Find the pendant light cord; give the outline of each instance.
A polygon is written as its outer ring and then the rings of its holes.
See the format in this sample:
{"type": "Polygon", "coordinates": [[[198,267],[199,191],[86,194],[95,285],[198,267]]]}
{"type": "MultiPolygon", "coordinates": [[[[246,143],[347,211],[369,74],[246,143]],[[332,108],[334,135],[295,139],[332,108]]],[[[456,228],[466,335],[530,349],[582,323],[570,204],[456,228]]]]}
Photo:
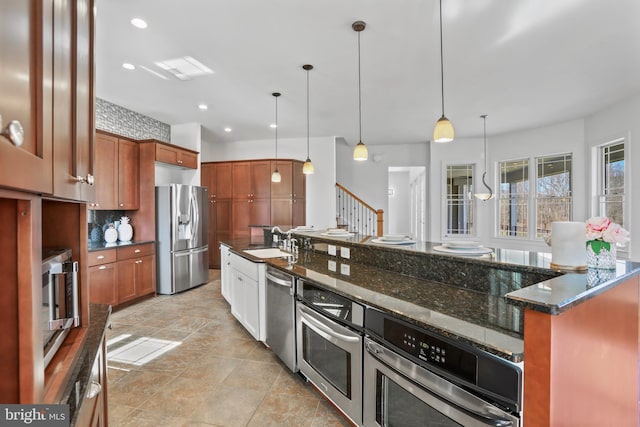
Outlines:
{"type": "Polygon", "coordinates": [[[307,159],[309,159],[309,131],[309,69],[307,69],[307,107],[307,155],[307,159]]]}
{"type": "Polygon", "coordinates": [[[361,109],[361,64],[360,41],[360,32],[358,32],[358,95],[359,93],[358,100],[359,122],[359,142],[362,142],[362,133],[361,128],[362,130],[361,109]]]}
{"type": "Polygon", "coordinates": [[[275,133],[276,150],[275,169],[277,172],[278,160],[278,98],[276,95],[275,99],[276,103],[275,107],[275,120],[276,124],[275,133]]]}
{"type": "Polygon", "coordinates": [[[443,59],[443,41],[442,18],[442,0],[440,0],[439,18],[440,24],[440,53],[441,75],[441,91],[442,113],[443,118],[444,116],[444,82],[443,59]]]}

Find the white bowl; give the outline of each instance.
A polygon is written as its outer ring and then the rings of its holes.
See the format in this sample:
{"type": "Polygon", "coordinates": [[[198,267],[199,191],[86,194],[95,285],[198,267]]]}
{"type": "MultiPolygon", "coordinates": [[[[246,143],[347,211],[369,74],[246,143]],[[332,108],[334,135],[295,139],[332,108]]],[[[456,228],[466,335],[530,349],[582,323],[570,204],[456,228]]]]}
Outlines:
{"type": "Polygon", "coordinates": [[[385,241],[402,241],[407,240],[410,238],[408,236],[404,235],[384,235],[381,237],[379,237],[380,240],[385,241]]]}
{"type": "Polygon", "coordinates": [[[453,249],[471,249],[480,247],[480,243],[476,241],[467,240],[464,240],[460,241],[449,241],[444,243],[443,246],[453,249]]]}

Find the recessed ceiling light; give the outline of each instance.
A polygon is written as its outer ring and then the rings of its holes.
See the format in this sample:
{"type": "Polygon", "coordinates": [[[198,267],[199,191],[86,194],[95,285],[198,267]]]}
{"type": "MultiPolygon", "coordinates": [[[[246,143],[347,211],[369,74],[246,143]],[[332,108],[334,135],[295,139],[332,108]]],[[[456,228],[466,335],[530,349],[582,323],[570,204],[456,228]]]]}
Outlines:
{"type": "Polygon", "coordinates": [[[233,130],[229,127],[227,127],[223,129],[225,130],[223,131],[227,132],[231,132],[233,130]]]}
{"type": "Polygon", "coordinates": [[[185,57],[172,59],[158,62],[155,62],[155,65],[172,74],[177,78],[181,80],[189,80],[195,77],[206,75],[215,73],[212,70],[197,60],[186,55],[185,57]]]}
{"type": "Polygon", "coordinates": [[[124,63],[123,62],[122,67],[128,70],[134,70],[135,68],[136,67],[132,64],[128,63],[124,63]]]}
{"type": "Polygon", "coordinates": [[[278,126],[275,124],[270,124],[271,129],[272,128],[276,128],[278,126]]]}
{"type": "Polygon", "coordinates": [[[133,26],[134,26],[141,29],[147,28],[147,23],[143,20],[139,18],[134,18],[130,21],[133,26]]]}
{"type": "Polygon", "coordinates": [[[208,108],[209,107],[205,104],[200,104],[199,103],[198,108],[202,110],[207,110],[208,108]]]}

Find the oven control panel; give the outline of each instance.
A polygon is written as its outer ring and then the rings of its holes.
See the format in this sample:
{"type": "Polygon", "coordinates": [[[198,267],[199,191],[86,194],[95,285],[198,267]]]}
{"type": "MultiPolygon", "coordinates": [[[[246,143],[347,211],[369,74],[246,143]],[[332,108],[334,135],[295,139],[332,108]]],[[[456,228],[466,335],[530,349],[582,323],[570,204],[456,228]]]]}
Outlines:
{"type": "Polygon", "coordinates": [[[475,355],[421,331],[411,329],[405,325],[401,325],[388,318],[384,320],[384,338],[395,346],[421,361],[426,362],[444,369],[462,378],[474,383],[476,379],[477,359],[475,355]]]}

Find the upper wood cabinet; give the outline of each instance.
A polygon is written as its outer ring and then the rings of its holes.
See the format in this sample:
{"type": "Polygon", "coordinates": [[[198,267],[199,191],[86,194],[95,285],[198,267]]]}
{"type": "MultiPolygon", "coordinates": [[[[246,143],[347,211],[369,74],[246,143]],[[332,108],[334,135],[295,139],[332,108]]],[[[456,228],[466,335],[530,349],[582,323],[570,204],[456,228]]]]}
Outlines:
{"type": "Polygon", "coordinates": [[[95,198],[93,156],[93,107],[94,103],[93,82],[93,9],[91,0],[55,0],[53,11],[53,99],[52,122],[53,128],[53,196],[82,201],[91,201],[95,198]]]}
{"type": "Polygon", "coordinates": [[[24,131],[24,139],[21,145],[16,144],[4,136],[0,136],[0,187],[20,189],[33,192],[50,194],[53,190],[53,184],[51,180],[53,164],[52,153],[52,64],[53,0],[0,1],[0,63],[2,67],[0,75],[0,115],[3,129],[15,121],[20,124],[24,131]]]}
{"type": "Polygon", "coordinates": [[[101,210],[134,210],[139,208],[139,148],[137,143],[129,140],[98,132],[95,141],[95,182],[96,192],[95,203],[89,205],[90,208],[101,210]]]}
{"type": "Polygon", "coordinates": [[[269,160],[259,161],[237,162],[232,163],[233,199],[249,198],[269,198],[271,194],[271,164],[269,160]]]}
{"type": "Polygon", "coordinates": [[[232,198],[232,165],[229,163],[205,163],[201,165],[201,185],[207,187],[209,190],[209,199],[228,199],[232,198]]]}
{"type": "Polygon", "coordinates": [[[144,143],[149,143],[154,144],[155,150],[155,161],[177,166],[184,168],[197,169],[198,167],[198,152],[156,140],[145,140],[139,142],[144,143]]]}

